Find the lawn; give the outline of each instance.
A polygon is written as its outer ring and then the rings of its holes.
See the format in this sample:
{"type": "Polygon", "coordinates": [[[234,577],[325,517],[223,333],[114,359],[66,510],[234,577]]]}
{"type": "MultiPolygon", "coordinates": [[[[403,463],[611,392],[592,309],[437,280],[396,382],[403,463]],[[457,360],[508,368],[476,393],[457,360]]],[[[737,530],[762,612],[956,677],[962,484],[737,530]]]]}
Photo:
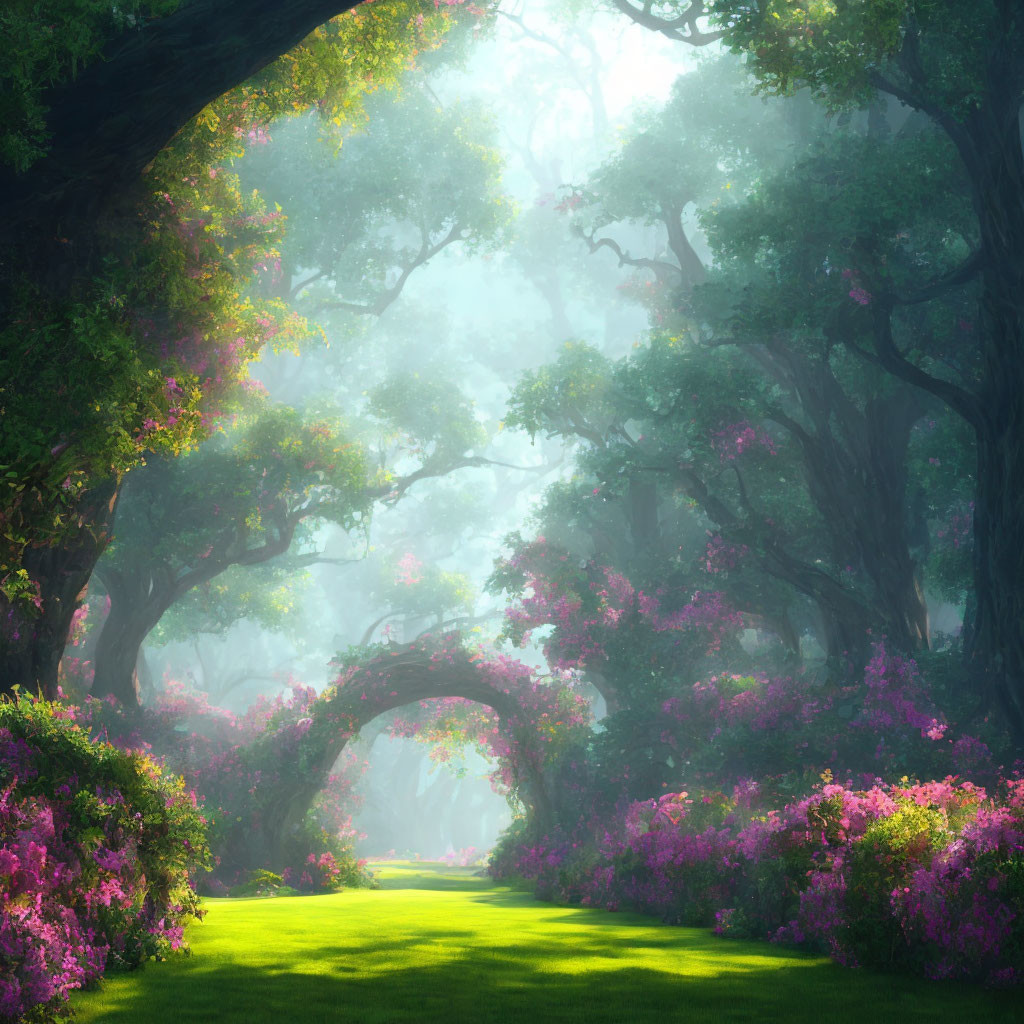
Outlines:
{"type": "Polygon", "coordinates": [[[720,940],[705,930],[664,926],[641,916],[548,905],[475,876],[472,869],[389,863],[376,866],[383,888],[316,897],[207,901],[208,916],[188,933],[195,954],[107,980],[101,991],[78,994],[73,1002],[80,1024],[160,1024],[174,1022],[223,1022],[227,1024],[391,1024],[470,1024],[642,1024],[646,1022],[866,1022],[1021,1022],[1021,996],[844,969],[825,960],[762,944],[720,940]]]}

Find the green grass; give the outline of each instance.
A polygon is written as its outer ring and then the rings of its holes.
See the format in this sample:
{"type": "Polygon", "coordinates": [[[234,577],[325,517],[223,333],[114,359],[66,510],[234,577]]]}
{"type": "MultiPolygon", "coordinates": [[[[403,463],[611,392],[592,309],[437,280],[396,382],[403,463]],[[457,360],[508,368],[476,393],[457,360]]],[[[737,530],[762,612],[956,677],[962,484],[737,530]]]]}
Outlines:
{"type": "Polygon", "coordinates": [[[173,1024],[192,1022],[235,1024],[390,1024],[397,1021],[412,1024],[646,1024],[650,1022],[852,1022],[1020,1022],[1024,1015],[1019,995],[843,969],[827,961],[764,944],[720,940],[704,930],[664,926],[641,916],[541,904],[527,894],[495,886],[469,869],[390,863],[377,866],[383,889],[317,897],[208,901],[208,916],[188,933],[195,954],[108,979],[100,991],[77,994],[73,1002],[80,1024],[173,1024]]]}

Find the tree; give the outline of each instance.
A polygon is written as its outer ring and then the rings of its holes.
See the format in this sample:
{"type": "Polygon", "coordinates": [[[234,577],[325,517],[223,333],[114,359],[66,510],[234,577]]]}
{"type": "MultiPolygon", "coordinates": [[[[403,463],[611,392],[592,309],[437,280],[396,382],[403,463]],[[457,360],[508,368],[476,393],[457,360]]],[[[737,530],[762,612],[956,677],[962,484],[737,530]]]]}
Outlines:
{"type": "Polygon", "coordinates": [[[1024,276],[1024,162],[1019,114],[1024,93],[1024,15],[1017,4],[1000,0],[966,6],[947,0],[926,4],[902,2],[783,10],[727,4],[716,5],[715,16],[730,24],[729,44],[749,53],[752,66],[768,90],[785,91],[805,84],[834,108],[867,102],[878,96],[888,96],[928,119],[957,156],[973,221],[974,246],[965,253],[955,232],[941,265],[919,273],[913,282],[894,281],[884,268],[862,272],[863,289],[872,299],[861,311],[873,338],[866,355],[893,375],[942,400],[973,429],[977,458],[974,522],[974,588],[976,604],[968,631],[967,659],[980,689],[994,697],[1019,741],[1024,735],[1024,610],[1024,506],[1019,499],[1024,457],[1024,317],[1022,311],[1024,276]],[[908,307],[946,301],[977,280],[977,326],[972,335],[976,381],[964,381],[940,372],[899,343],[898,321],[908,307]]]}
{"type": "Polygon", "coordinates": [[[696,46],[719,37],[736,53],[743,53],[764,91],[788,96],[804,86],[833,111],[868,106],[888,97],[929,120],[955,153],[974,223],[975,245],[965,253],[956,234],[940,266],[897,289],[883,266],[872,276],[858,268],[861,292],[871,299],[862,312],[872,339],[864,355],[895,377],[941,400],[970,426],[975,439],[977,491],[973,513],[974,607],[967,628],[967,662],[978,689],[999,705],[1019,743],[1024,741],[1024,608],[1024,504],[1019,499],[1019,482],[1024,476],[1024,320],[1021,295],[1024,282],[1024,152],[1019,115],[1024,94],[1024,14],[1013,0],[987,0],[970,6],[951,0],[795,5],[776,0],[754,5],[736,0],[673,0],[660,6],[615,3],[636,22],[696,46]],[[979,285],[973,359],[979,374],[970,387],[921,360],[917,351],[901,347],[896,323],[908,308],[957,297],[973,281],[979,285]]]}
{"type": "MultiPolygon", "coordinates": [[[[118,5],[19,2],[4,9],[4,72],[11,102],[1,111],[3,224],[0,230],[0,369],[3,416],[0,456],[5,482],[0,580],[5,611],[0,653],[5,681],[53,689],[55,654],[104,545],[121,475],[153,447],[143,424],[167,409],[163,378],[180,376],[180,338],[209,339],[207,359],[218,361],[245,285],[211,300],[201,275],[190,278],[192,247],[207,257],[201,211],[218,176],[206,174],[276,115],[316,104],[328,118],[356,110],[361,93],[395,80],[417,48],[434,46],[452,20],[448,9],[421,17],[413,4],[368,8],[324,27],[322,23],[349,5],[320,3],[251,6],[241,23],[233,6],[216,0],[118,5]]],[[[175,430],[158,435],[163,450],[182,450],[204,433],[218,400],[194,380],[186,416],[175,415],[175,430]]],[[[257,326],[275,330],[273,319],[252,308],[242,360],[233,336],[226,344],[237,368],[265,338],[257,326]]]]}
{"type": "Polygon", "coordinates": [[[277,410],[260,417],[233,439],[213,439],[194,453],[157,461],[130,475],[117,521],[118,540],[96,569],[112,604],[96,645],[93,696],[113,695],[123,702],[138,702],[135,671],[141,645],[169,607],[195,587],[211,581],[230,566],[261,564],[287,552],[301,524],[311,519],[329,519],[350,530],[364,525],[373,497],[363,449],[342,436],[337,425],[326,422],[303,423],[291,411],[277,410]]]}
{"type": "MultiPolygon", "coordinates": [[[[96,645],[93,696],[112,695],[132,705],[138,701],[136,670],[141,644],[167,611],[196,587],[210,583],[229,568],[259,565],[281,558],[313,523],[331,522],[348,531],[367,530],[374,502],[396,503],[414,483],[465,467],[491,464],[492,459],[466,452],[486,437],[456,386],[412,377],[391,382],[371,394],[371,407],[386,437],[398,434],[409,446],[404,459],[389,465],[387,446],[381,452],[378,466],[373,465],[365,444],[349,435],[336,419],[305,417],[287,408],[269,408],[242,426],[176,458],[155,459],[129,476],[116,522],[117,540],[95,569],[112,604],[96,645]],[[409,467],[400,476],[394,466],[409,467]]],[[[290,562],[317,561],[322,556],[294,553],[290,562]]],[[[448,596],[436,610],[462,604],[448,596]]],[[[436,581],[442,594],[447,588],[440,576],[436,581]]]]}
{"type": "Polygon", "coordinates": [[[937,271],[919,272],[911,288],[897,289],[884,269],[872,277],[862,272],[862,290],[872,298],[863,311],[873,339],[866,355],[894,376],[940,399],[972,427],[977,452],[973,550],[975,607],[967,631],[967,661],[979,690],[997,702],[1019,743],[1024,735],[1024,552],[1024,506],[1019,499],[1019,483],[1024,474],[1024,328],[1022,311],[1024,276],[1024,161],[1019,114],[1024,93],[1024,15],[1013,0],[989,0],[969,6],[950,0],[924,4],[912,0],[844,5],[749,4],[729,1],[671,7],[682,19],[709,17],[733,51],[743,52],[767,91],[787,94],[804,85],[833,109],[857,107],[887,96],[928,119],[955,152],[966,186],[977,242],[967,254],[955,243],[937,271]],[[907,308],[956,296],[971,281],[978,281],[978,324],[972,341],[979,379],[970,387],[922,362],[914,351],[901,348],[894,323],[907,308]]]}
{"type": "MultiPolygon", "coordinates": [[[[882,269],[897,286],[915,278],[922,263],[941,265],[955,232],[966,250],[972,232],[962,204],[959,221],[952,216],[962,195],[962,180],[934,134],[909,123],[894,137],[877,111],[868,124],[817,133],[789,167],[768,175],[741,203],[708,209],[702,216],[716,262],[708,284],[696,292],[692,307],[710,345],[739,345],[765,374],[777,392],[769,395],[762,414],[785,432],[799,448],[810,493],[827,535],[828,560],[845,584],[863,589],[889,640],[908,652],[929,646],[923,563],[928,551],[927,506],[944,500],[931,477],[910,459],[913,430],[927,415],[939,415],[936,401],[860,357],[872,341],[871,325],[860,313],[873,301],[860,275],[882,269]]],[[[907,310],[895,325],[903,348],[912,348],[934,364],[956,344],[969,313],[964,296],[953,296],[927,311],[907,310]]]]}
{"type": "MultiPolygon", "coordinates": [[[[929,405],[922,395],[864,367],[843,348],[842,338],[856,342],[856,322],[844,314],[861,294],[848,268],[842,273],[842,248],[854,230],[880,247],[891,236],[930,238],[934,213],[929,204],[939,177],[955,194],[956,180],[935,170],[941,163],[932,140],[913,133],[897,147],[867,136],[878,124],[827,127],[805,116],[789,125],[778,103],[766,107],[744,95],[753,83],[726,59],[680,78],[665,109],[644,114],[618,155],[573,192],[564,207],[593,252],[606,246],[648,280],[642,290],[659,336],[610,390],[625,397],[613,417],[615,444],[624,449],[622,425],[632,418],[642,439],[648,480],[653,466],[674,467],[675,482],[697,503],[728,542],[764,559],[763,569],[818,605],[822,643],[833,658],[862,662],[873,628],[907,651],[928,647],[928,617],[921,576],[927,536],[923,506],[907,475],[911,432],[929,405]],[[732,489],[710,462],[699,468],[691,456],[696,433],[720,434],[735,425],[738,433],[772,425],[775,448],[788,441],[797,464],[756,475],[748,460],[730,458],[728,468],[741,487],[732,489]],[[615,238],[624,221],[658,224],[666,240],[666,252],[631,256],[615,238]],[[880,179],[900,179],[899,198],[877,204],[880,179]],[[794,502],[788,510],[769,496],[782,481],[794,502]],[[803,161],[787,165],[783,158],[800,145],[809,148],[803,161]],[[697,215],[684,225],[681,211],[697,200],[697,215]],[[677,450],[666,443],[653,458],[650,447],[672,438],[677,450]],[[695,348],[685,340],[703,337],[695,348]]],[[[582,436],[578,425],[557,423],[576,378],[543,397],[549,429],[582,436]]],[[[608,446],[602,427],[588,436],[590,443],[608,446]]],[[[932,325],[913,324],[911,330],[926,337],[932,325]]],[[[620,471],[638,457],[620,454],[620,471]]],[[[776,615],[776,627],[793,636],[776,615]]]]}
{"type": "Polygon", "coordinates": [[[807,618],[793,606],[798,592],[826,612],[823,643],[830,624],[846,622],[851,636],[866,614],[851,595],[839,609],[832,607],[828,578],[815,563],[820,530],[801,491],[794,453],[748,419],[758,407],[762,385],[756,373],[724,348],[707,354],[678,337],[656,337],[630,359],[613,364],[583,345],[568,346],[556,364],[525,376],[513,393],[507,422],[532,433],[556,434],[576,444],[581,477],[560,491],[550,490],[542,533],[564,542],[566,526],[593,538],[587,550],[573,551],[612,567],[649,592],[691,593],[695,588],[719,590],[727,579],[731,603],[777,634],[794,651],[798,645],[795,621],[807,618]],[[753,493],[765,501],[755,515],[745,506],[753,493]],[[789,482],[783,492],[778,485],[780,477],[789,482]]]}
{"type": "Polygon", "coordinates": [[[287,213],[288,227],[281,249],[281,267],[265,277],[264,290],[294,303],[301,310],[320,319],[330,319],[334,311],[378,316],[397,299],[412,273],[454,242],[474,247],[496,244],[509,218],[510,204],[501,191],[501,166],[485,115],[468,104],[445,110],[415,82],[406,83],[401,97],[369,97],[365,103],[367,123],[346,131],[311,115],[275,126],[271,143],[251,150],[241,168],[243,180],[287,213]]]}
{"type": "Polygon", "coordinates": [[[660,108],[643,111],[633,119],[620,150],[592,173],[585,185],[575,188],[561,203],[572,216],[573,227],[593,253],[604,247],[612,251],[622,265],[649,272],[669,294],[688,293],[707,277],[702,241],[687,222],[692,211],[743,193],[753,178],[779,162],[792,138],[779,103],[768,103],[751,96],[752,82],[738,62],[722,57],[678,78],[666,104],[660,108]],[[664,233],[663,253],[632,255],[605,229],[623,222],[659,227],[664,233]]]}

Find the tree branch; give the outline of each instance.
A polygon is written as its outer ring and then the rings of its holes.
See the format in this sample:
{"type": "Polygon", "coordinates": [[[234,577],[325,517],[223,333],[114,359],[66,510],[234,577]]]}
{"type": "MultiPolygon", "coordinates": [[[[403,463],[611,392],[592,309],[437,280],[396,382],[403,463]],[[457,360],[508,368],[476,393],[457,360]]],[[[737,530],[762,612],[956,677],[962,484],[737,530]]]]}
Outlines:
{"type": "Polygon", "coordinates": [[[941,296],[952,289],[964,285],[980,273],[987,263],[985,255],[980,251],[976,251],[954,270],[907,295],[901,296],[894,294],[887,296],[893,305],[906,306],[921,304],[941,296]]]}
{"type": "Polygon", "coordinates": [[[573,230],[587,245],[591,253],[595,253],[601,248],[609,248],[619,260],[619,266],[632,266],[650,270],[654,273],[658,280],[664,283],[670,280],[685,280],[685,276],[680,267],[667,262],[641,257],[633,257],[623,250],[615,240],[607,237],[595,239],[596,230],[587,234],[581,227],[577,227],[573,230]]]}
{"type": "Polygon", "coordinates": [[[877,296],[873,302],[874,354],[868,353],[857,345],[848,342],[850,348],[862,356],[878,363],[896,376],[938,397],[979,431],[985,427],[982,407],[976,395],[954,383],[935,377],[907,359],[897,346],[893,337],[891,321],[891,301],[877,296]]]}
{"type": "Polygon", "coordinates": [[[48,125],[53,140],[48,154],[23,175],[0,171],[0,224],[6,233],[42,219],[48,226],[71,221],[109,207],[135,186],[145,169],[176,133],[207,105],[298,44],[319,25],[356,4],[348,0],[247,0],[243,13],[236,0],[185,0],[176,12],[119,35],[79,76],[50,93],[48,125]]]}
{"type": "Polygon", "coordinates": [[[317,310],[340,309],[362,315],[380,316],[399,297],[409,278],[416,269],[426,263],[446,247],[462,238],[462,228],[455,223],[441,241],[431,244],[424,238],[420,250],[410,263],[404,266],[396,283],[383,292],[371,303],[355,303],[342,300],[323,300],[317,304],[317,310]]]}
{"type": "Polygon", "coordinates": [[[705,4],[700,0],[690,0],[685,9],[674,17],[662,17],[653,13],[651,0],[645,0],[642,7],[638,7],[628,0],[612,0],[615,7],[632,20],[643,27],[661,34],[674,41],[684,42],[694,46],[705,46],[726,36],[724,31],[704,31],[699,26],[699,19],[706,16],[705,4]]]}
{"type": "Polygon", "coordinates": [[[289,289],[288,298],[294,301],[305,288],[314,282],[326,276],[330,272],[326,269],[320,269],[297,283],[289,289]]]}
{"type": "Polygon", "coordinates": [[[512,464],[479,456],[463,456],[440,465],[432,465],[428,462],[415,471],[403,477],[367,490],[367,495],[390,504],[398,501],[411,486],[420,480],[440,477],[461,468],[473,468],[485,466],[495,466],[533,473],[546,473],[550,467],[545,464],[533,467],[512,464]]]}

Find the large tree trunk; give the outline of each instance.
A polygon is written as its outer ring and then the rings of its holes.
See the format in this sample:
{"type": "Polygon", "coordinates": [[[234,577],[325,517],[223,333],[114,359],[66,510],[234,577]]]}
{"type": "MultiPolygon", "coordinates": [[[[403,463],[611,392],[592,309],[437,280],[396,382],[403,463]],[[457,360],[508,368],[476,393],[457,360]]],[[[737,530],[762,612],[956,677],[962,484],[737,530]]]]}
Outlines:
{"type": "Polygon", "coordinates": [[[898,387],[895,393],[869,399],[862,407],[844,392],[826,360],[814,361],[775,341],[766,346],[771,358],[765,361],[777,379],[795,390],[809,427],[780,411],[773,417],[792,434],[801,447],[809,494],[818,511],[836,567],[852,569],[867,597],[863,616],[864,628],[871,628],[876,637],[884,636],[900,649],[911,652],[929,647],[928,611],[912,547],[907,495],[910,430],[926,411],[922,395],[908,386],[898,387]]]}
{"type": "Polygon", "coordinates": [[[109,528],[117,498],[118,482],[111,480],[85,493],[76,510],[77,522],[73,533],[59,545],[29,547],[23,557],[23,566],[38,589],[39,608],[0,600],[0,693],[10,693],[14,685],[51,699],[57,696],[59,664],[67,642],[73,616],[84,600],[87,586],[96,564],[109,541],[109,528]]]}
{"type": "Polygon", "coordinates": [[[110,611],[98,639],[94,655],[94,680],[91,693],[93,697],[101,698],[112,696],[124,705],[134,707],[140,703],[140,684],[137,671],[143,643],[171,602],[135,594],[126,599],[123,591],[115,598],[116,589],[110,586],[111,600],[110,611]]]}
{"type": "MultiPolygon", "coordinates": [[[[110,609],[97,641],[94,657],[94,680],[91,695],[98,698],[112,696],[127,706],[139,706],[141,693],[138,671],[144,641],[166,612],[194,583],[184,588],[175,580],[171,571],[163,566],[140,566],[123,570],[101,566],[98,573],[107,590],[110,600],[110,609]]],[[[208,572],[210,578],[224,567],[210,564],[208,572]]]]}
{"type": "Polygon", "coordinates": [[[894,396],[867,402],[864,415],[867,452],[863,471],[868,483],[858,491],[858,554],[871,580],[885,634],[896,647],[909,652],[929,649],[928,609],[920,581],[919,568],[911,552],[909,504],[907,495],[908,457],[911,429],[924,413],[924,406],[906,389],[900,389],[894,396]]]}
{"type": "Polygon", "coordinates": [[[335,15],[356,5],[352,0],[248,0],[242,13],[237,0],[184,0],[176,12],[122,33],[74,80],[47,94],[48,120],[53,139],[47,155],[23,175],[0,168],[0,258],[12,234],[20,237],[10,255],[27,246],[42,245],[64,267],[96,256],[92,243],[97,218],[134,190],[144,170],[174,135],[209,103],[252,76],[335,15]],[[64,250],[72,249],[70,262],[55,241],[54,225],[59,223],[64,250]]]}
{"type": "Polygon", "coordinates": [[[629,529],[635,551],[639,554],[647,553],[658,541],[660,536],[659,520],[658,491],[653,474],[632,474],[629,480],[629,529]]]}
{"type": "MultiPolygon", "coordinates": [[[[177,131],[210,102],[253,75],[331,17],[354,6],[354,0],[248,0],[242,14],[236,0],[183,0],[177,12],[122,33],[72,81],[51,90],[45,97],[50,144],[46,155],[24,174],[0,166],[0,328],[8,326],[26,277],[57,298],[74,293],[76,285],[90,283],[109,248],[108,239],[137,230],[137,212],[133,207],[146,168],[177,131]]],[[[22,566],[39,586],[40,614],[27,614],[19,603],[0,600],[0,693],[16,685],[49,695],[55,694],[58,667],[72,617],[105,542],[114,485],[92,519],[84,515],[76,534],[59,546],[49,546],[36,527],[29,531],[29,545],[22,566]]]]}
{"type": "Polygon", "coordinates": [[[983,383],[979,401],[980,423],[976,425],[978,481],[974,517],[974,576],[976,601],[967,657],[980,683],[996,699],[1019,746],[1024,746],[1024,173],[1018,105],[996,93],[999,69],[993,69],[992,103],[967,123],[974,150],[965,154],[972,179],[986,260],[982,282],[982,331],[983,383]]]}

